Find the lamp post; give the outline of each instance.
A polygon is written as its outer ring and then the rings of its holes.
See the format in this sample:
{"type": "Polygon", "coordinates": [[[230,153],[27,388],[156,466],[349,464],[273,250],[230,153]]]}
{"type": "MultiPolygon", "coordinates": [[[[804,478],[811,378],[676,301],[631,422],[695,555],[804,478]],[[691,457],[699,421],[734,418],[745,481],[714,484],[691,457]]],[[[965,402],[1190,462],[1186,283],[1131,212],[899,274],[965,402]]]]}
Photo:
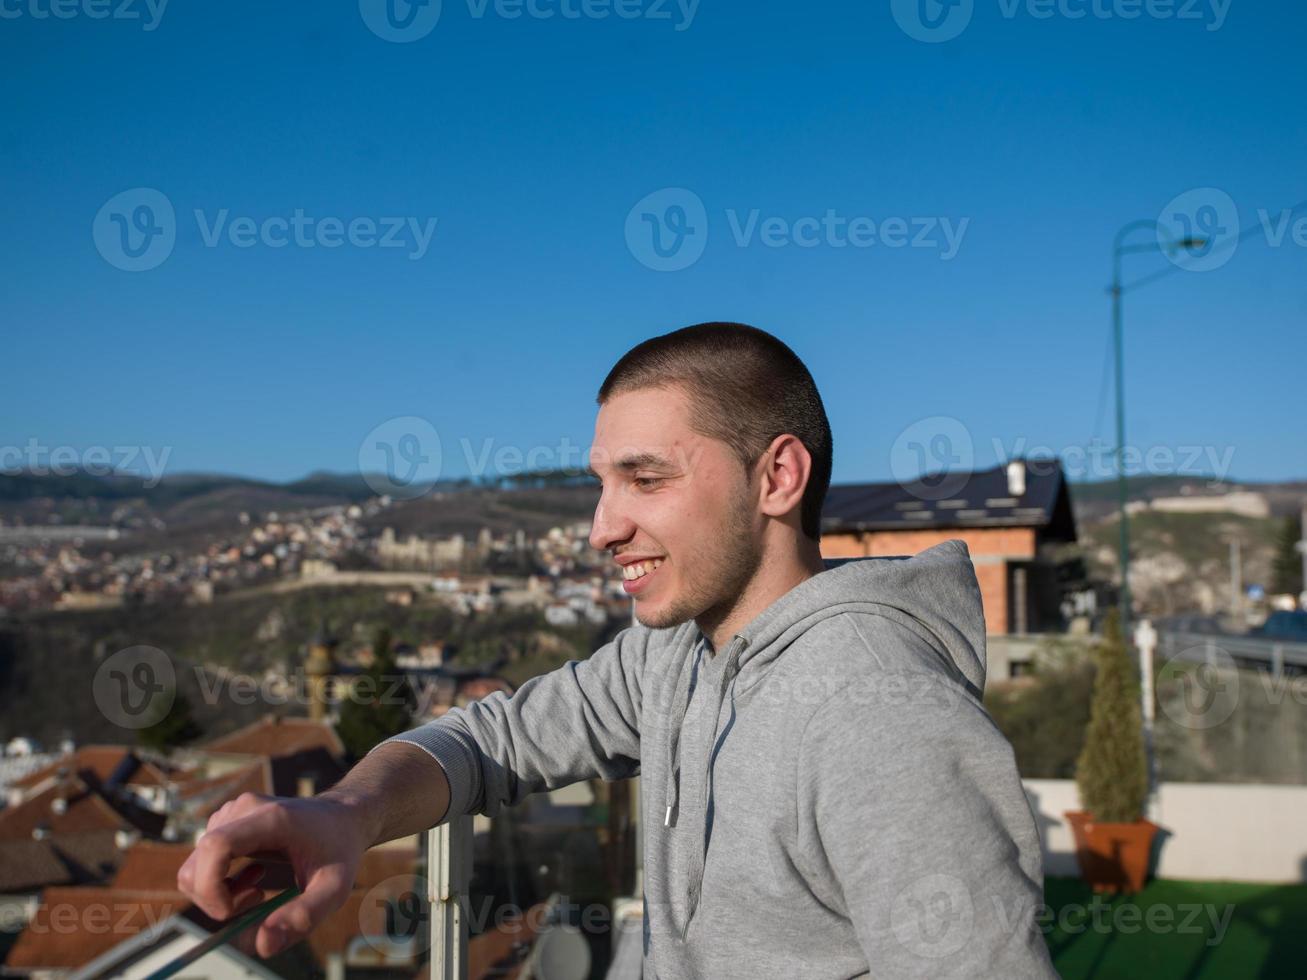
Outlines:
{"type": "Polygon", "coordinates": [[[1161,228],[1155,219],[1141,219],[1127,224],[1118,231],[1113,243],[1113,276],[1111,285],[1115,374],[1116,414],[1116,464],[1118,475],[1120,599],[1121,636],[1127,643],[1131,641],[1130,622],[1131,601],[1129,579],[1129,534],[1127,510],[1127,483],[1124,465],[1125,433],[1125,416],[1123,370],[1123,323],[1122,298],[1124,291],[1121,279],[1122,257],[1127,254],[1146,252],[1173,252],[1181,249],[1190,250],[1206,247],[1208,239],[1191,237],[1164,243],[1160,240],[1161,228]],[[1153,230],[1155,237],[1153,241],[1127,244],[1125,239],[1134,232],[1143,229],[1153,230]]]}

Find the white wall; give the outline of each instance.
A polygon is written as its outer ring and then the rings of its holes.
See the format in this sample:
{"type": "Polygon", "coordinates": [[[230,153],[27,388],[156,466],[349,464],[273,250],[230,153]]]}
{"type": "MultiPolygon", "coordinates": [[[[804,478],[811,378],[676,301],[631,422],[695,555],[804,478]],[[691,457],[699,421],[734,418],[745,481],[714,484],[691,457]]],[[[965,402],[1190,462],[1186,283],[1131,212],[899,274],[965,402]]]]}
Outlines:
{"type": "MultiPolygon", "coordinates": [[[[1187,880],[1229,880],[1271,883],[1307,882],[1307,786],[1189,783],[1163,783],[1151,818],[1165,831],[1154,871],[1157,877],[1187,880]]],[[[1049,876],[1078,876],[1071,829],[1064,819],[1064,811],[1080,809],[1076,784],[1069,780],[1023,780],[1043,845],[1045,874],[1049,876]]]]}

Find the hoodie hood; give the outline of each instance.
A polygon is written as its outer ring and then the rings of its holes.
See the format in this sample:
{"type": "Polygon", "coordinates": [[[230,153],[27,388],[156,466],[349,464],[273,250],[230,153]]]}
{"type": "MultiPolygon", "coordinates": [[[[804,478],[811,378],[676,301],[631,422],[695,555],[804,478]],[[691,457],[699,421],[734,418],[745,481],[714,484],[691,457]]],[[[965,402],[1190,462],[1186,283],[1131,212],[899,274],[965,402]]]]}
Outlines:
{"type": "MultiPolygon", "coordinates": [[[[700,683],[710,684],[709,720],[703,734],[716,742],[722,707],[733,684],[739,694],[758,682],[792,643],[819,622],[848,611],[882,615],[915,632],[932,647],[945,669],[979,699],[985,680],[985,626],[980,592],[966,542],[952,538],[914,556],[863,558],[828,561],[826,570],[804,581],[772,603],[705,664],[702,654],[709,643],[695,624],[690,624],[691,651],[681,662],[670,707],[666,766],[664,826],[676,826],[681,780],[681,733],[694,689],[700,683]]],[[[701,853],[693,871],[687,901],[686,930],[697,903],[707,844],[706,822],[700,835],[701,853]]],[[[704,760],[704,804],[695,810],[706,815],[711,751],[695,754],[704,760]]]]}

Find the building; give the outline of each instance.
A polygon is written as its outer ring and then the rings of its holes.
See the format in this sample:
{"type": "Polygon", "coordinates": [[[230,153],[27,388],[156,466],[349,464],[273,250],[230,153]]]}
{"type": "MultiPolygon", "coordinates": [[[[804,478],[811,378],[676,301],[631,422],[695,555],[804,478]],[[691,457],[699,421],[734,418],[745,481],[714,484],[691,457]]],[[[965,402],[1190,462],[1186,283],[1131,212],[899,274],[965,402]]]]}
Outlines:
{"type": "Polygon", "coordinates": [[[1056,569],[1057,546],[1077,541],[1069,492],[1059,460],[1054,459],[1016,460],[989,470],[920,478],[908,483],[889,482],[831,486],[823,510],[821,548],[824,559],[916,554],[947,539],[962,539],[968,546],[982,594],[987,633],[999,635],[1035,633],[1062,628],[1062,596],[1056,569]]]}

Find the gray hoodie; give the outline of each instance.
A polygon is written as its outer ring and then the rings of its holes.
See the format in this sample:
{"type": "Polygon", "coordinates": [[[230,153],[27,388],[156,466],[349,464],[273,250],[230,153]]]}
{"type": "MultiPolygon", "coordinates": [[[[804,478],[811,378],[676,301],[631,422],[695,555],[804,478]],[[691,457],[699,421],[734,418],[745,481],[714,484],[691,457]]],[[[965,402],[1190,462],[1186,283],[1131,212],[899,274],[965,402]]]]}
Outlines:
{"type": "Polygon", "coordinates": [[[451,789],[450,813],[494,813],[536,792],[587,779],[641,776],[644,847],[644,974],[666,980],[683,978],[1056,977],[1036,917],[1043,899],[1039,840],[1010,747],[981,705],[985,668],[985,629],[977,580],[964,542],[951,539],[914,557],[855,560],[825,570],[781,596],[716,652],[693,621],[661,631],[632,625],[591,656],[525,682],[510,699],[499,692],[394,738],[424,747],[446,770],[451,789]]]}

